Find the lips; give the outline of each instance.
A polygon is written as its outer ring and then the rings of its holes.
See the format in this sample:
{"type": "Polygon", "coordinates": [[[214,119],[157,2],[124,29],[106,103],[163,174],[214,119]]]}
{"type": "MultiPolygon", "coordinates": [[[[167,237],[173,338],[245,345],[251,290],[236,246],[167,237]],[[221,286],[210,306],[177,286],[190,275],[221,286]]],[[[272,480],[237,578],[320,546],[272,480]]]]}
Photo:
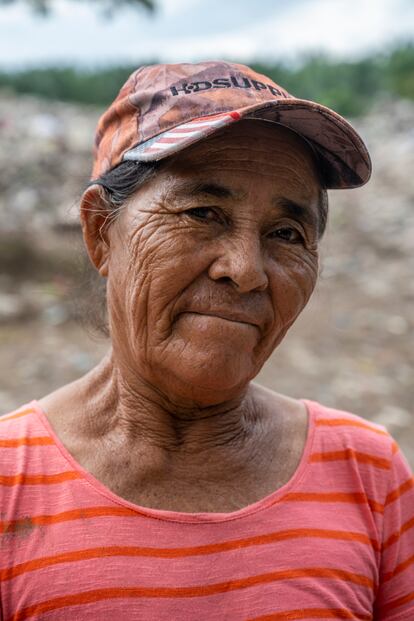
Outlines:
{"type": "Polygon", "coordinates": [[[198,288],[189,288],[174,309],[174,316],[176,320],[181,314],[189,313],[215,317],[228,321],[251,325],[260,331],[264,337],[274,324],[274,313],[269,295],[265,292],[252,292],[248,294],[236,296],[234,291],[223,286],[218,292],[207,287],[203,292],[198,288]]]}
{"type": "Polygon", "coordinates": [[[257,321],[255,321],[250,317],[244,314],[245,313],[222,311],[224,310],[214,311],[210,310],[205,312],[197,311],[186,311],[196,314],[218,317],[226,320],[236,322],[249,324],[259,328],[257,321]]]}
{"type": "Polygon", "coordinates": [[[226,309],[221,308],[217,309],[213,309],[199,310],[187,309],[179,314],[188,314],[186,313],[208,316],[220,318],[228,321],[251,325],[261,331],[262,331],[262,325],[257,319],[250,314],[238,309],[226,309]]]}

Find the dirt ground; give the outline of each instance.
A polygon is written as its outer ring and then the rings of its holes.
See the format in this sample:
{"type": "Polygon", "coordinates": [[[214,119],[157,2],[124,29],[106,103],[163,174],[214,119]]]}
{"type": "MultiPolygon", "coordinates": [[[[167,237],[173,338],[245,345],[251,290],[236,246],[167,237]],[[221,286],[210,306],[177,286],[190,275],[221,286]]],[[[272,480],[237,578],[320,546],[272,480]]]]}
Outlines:
{"type": "MultiPolygon", "coordinates": [[[[342,192],[330,191],[330,221],[323,243],[320,282],[308,306],[261,372],[256,381],[280,392],[319,401],[327,405],[347,410],[386,425],[397,440],[414,468],[414,317],[413,312],[414,290],[414,107],[407,103],[401,102],[375,110],[366,118],[356,122],[371,151],[374,168],[372,181],[364,188],[342,192]]],[[[3,271],[0,275],[0,410],[5,413],[82,375],[100,359],[109,346],[104,338],[93,338],[72,318],[74,280],[67,275],[67,256],[78,253],[77,233],[56,223],[46,242],[45,223],[49,215],[39,219],[40,227],[34,215],[30,247],[44,248],[49,263],[56,263],[49,276],[38,279],[20,253],[21,272],[3,271]],[[55,247],[61,245],[65,259],[60,263],[46,251],[52,238],[55,247]]],[[[66,192],[57,213],[66,213],[66,204],[76,200],[72,185],[66,192]]],[[[4,200],[0,208],[12,232],[9,201],[4,200]]],[[[75,145],[72,149],[74,158],[83,146],[75,145]]],[[[25,191],[33,190],[33,181],[29,181],[25,191]]],[[[61,108],[48,112],[59,116],[61,108]]],[[[83,110],[76,108],[76,116],[81,115],[83,110]]]]}

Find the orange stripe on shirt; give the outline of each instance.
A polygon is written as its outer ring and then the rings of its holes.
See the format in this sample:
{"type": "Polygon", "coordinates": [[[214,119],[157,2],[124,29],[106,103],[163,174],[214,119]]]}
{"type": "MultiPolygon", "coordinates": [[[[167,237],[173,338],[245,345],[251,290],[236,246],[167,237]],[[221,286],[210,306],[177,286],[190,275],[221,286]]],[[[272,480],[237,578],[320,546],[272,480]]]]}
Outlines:
{"type": "Polygon", "coordinates": [[[8,580],[28,572],[58,564],[113,556],[148,557],[171,559],[212,554],[235,550],[257,545],[264,545],[292,539],[305,538],[315,538],[353,541],[371,546],[378,550],[379,546],[377,542],[360,533],[340,531],[331,531],[319,529],[294,529],[243,539],[233,540],[212,544],[183,548],[163,548],[128,546],[113,546],[82,549],[51,556],[36,559],[7,568],[0,571],[0,581],[8,580]]]}
{"type": "Polygon", "coordinates": [[[0,417],[0,423],[6,422],[12,419],[15,419],[35,412],[36,411],[31,408],[17,412],[16,414],[11,415],[7,415],[0,417]]]}
{"type": "Polygon", "coordinates": [[[320,578],[325,578],[349,582],[373,589],[373,582],[370,578],[357,574],[339,569],[321,568],[304,568],[292,570],[273,572],[236,580],[227,581],[220,583],[190,587],[162,587],[130,588],[108,588],[93,590],[56,598],[33,605],[19,611],[12,617],[12,621],[19,621],[54,610],[70,606],[89,603],[114,598],[140,598],[144,597],[157,598],[185,598],[200,597],[219,594],[277,581],[311,577],[320,578]]]}
{"type": "MultiPolygon", "coordinates": [[[[79,508],[58,513],[46,515],[30,516],[30,520],[37,525],[50,525],[67,521],[99,517],[117,516],[136,517],[142,515],[139,511],[123,507],[101,506],[103,507],[97,507],[79,508]]],[[[294,501],[299,500],[307,501],[311,500],[330,502],[332,499],[329,494],[324,495],[320,494],[307,493],[297,494],[292,493],[285,499],[294,501]],[[315,496],[322,496],[320,499],[315,496]]],[[[11,521],[7,520],[2,522],[0,519],[0,529],[3,524],[15,524],[17,529],[22,520],[17,519],[11,521]]],[[[335,500],[338,495],[338,501],[347,501],[347,498],[342,499],[342,494],[333,494],[335,500]]],[[[314,529],[314,533],[342,532],[340,531],[326,531],[314,529]]],[[[308,535],[311,531],[307,529],[302,529],[308,535]]],[[[343,535],[348,536],[347,531],[343,535]]],[[[348,500],[352,503],[352,498],[348,500]]],[[[21,519],[28,520],[27,517],[21,519]]],[[[354,534],[358,537],[358,532],[354,534]]],[[[354,536],[350,533],[351,538],[354,536]]],[[[364,496],[364,503],[366,501],[364,496]]]]}
{"type": "MultiPolygon", "coordinates": [[[[404,605],[414,600],[414,591],[413,591],[403,596],[402,596],[384,604],[381,609],[381,612],[384,613],[388,611],[404,605]]],[[[407,621],[409,621],[408,619],[407,617],[407,621]]]]}
{"type": "Polygon", "coordinates": [[[304,502],[344,503],[363,504],[368,504],[374,512],[384,513],[384,508],[382,504],[368,498],[363,493],[341,492],[293,492],[287,494],[284,498],[285,501],[304,502]]]}
{"type": "Polygon", "coordinates": [[[74,520],[101,517],[110,517],[117,516],[138,518],[141,515],[137,512],[122,506],[105,506],[101,507],[97,507],[79,508],[50,515],[51,514],[33,516],[12,520],[8,520],[0,521],[0,532],[17,532],[23,526],[27,524],[29,519],[32,526],[45,526],[74,520]]]}
{"type": "Polygon", "coordinates": [[[394,455],[398,453],[400,449],[399,448],[398,444],[394,441],[392,443],[392,455],[394,455]]]}
{"type": "Polygon", "coordinates": [[[24,445],[28,446],[47,445],[55,445],[54,441],[51,437],[47,436],[41,436],[37,437],[36,436],[32,437],[25,437],[9,439],[0,439],[0,448],[9,448],[18,447],[24,445]]]}
{"type": "Polygon", "coordinates": [[[365,429],[371,431],[380,435],[389,436],[388,432],[385,431],[372,426],[368,423],[358,421],[344,418],[326,419],[320,418],[315,421],[316,426],[327,426],[331,427],[342,426],[350,426],[365,429]]]}
{"type": "Polygon", "coordinates": [[[396,500],[405,493],[414,487],[414,476],[408,479],[397,488],[388,494],[386,498],[385,505],[389,504],[396,500]]]}
{"type": "Polygon", "coordinates": [[[413,555],[407,559],[403,562],[396,566],[396,567],[393,572],[384,573],[383,576],[383,581],[387,581],[391,579],[396,575],[403,572],[404,571],[413,564],[414,564],[414,555],[413,555]]]}
{"type": "Polygon", "coordinates": [[[83,478],[82,473],[75,471],[64,471],[64,472],[52,474],[27,474],[21,473],[14,475],[0,475],[0,485],[8,486],[21,485],[44,485],[55,484],[76,479],[83,478]]]}
{"type": "Polygon", "coordinates": [[[369,454],[356,451],[352,449],[347,449],[340,451],[330,451],[311,454],[310,459],[311,462],[319,462],[343,460],[355,460],[360,463],[364,463],[376,466],[376,467],[389,470],[391,465],[389,460],[369,454]]]}
{"type": "Polygon", "coordinates": [[[288,610],[281,612],[273,613],[247,620],[250,621],[294,621],[304,619],[313,619],[317,618],[328,619],[349,619],[357,621],[372,621],[372,614],[362,615],[358,614],[346,609],[329,608],[303,608],[301,609],[288,610]]]}
{"type": "Polygon", "coordinates": [[[398,540],[403,534],[409,530],[414,527],[414,518],[412,518],[405,523],[404,523],[402,527],[391,535],[389,537],[384,543],[383,545],[383,549],[385,549],[389,547],[398,541],[398,540]]]}

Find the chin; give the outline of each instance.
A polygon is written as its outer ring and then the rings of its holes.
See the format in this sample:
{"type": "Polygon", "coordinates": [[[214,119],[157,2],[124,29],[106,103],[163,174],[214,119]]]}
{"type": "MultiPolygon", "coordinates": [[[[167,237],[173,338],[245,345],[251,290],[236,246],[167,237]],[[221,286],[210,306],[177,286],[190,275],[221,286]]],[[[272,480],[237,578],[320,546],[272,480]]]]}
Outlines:
{"type": "Polygon", "coordinates": [[[196,400],[200,399],[212,401],[208,404],[213,404],[215,397],[218,401],[236,396],[258,373],[260,369],[253,363],[252,356],[239,351],[219,355],[209,352],[208,356],[182,356],[177,366],[169,372],[174,378],[171,384],[172,388],[180,393],[180,397],[186,397],[196,400]]]}

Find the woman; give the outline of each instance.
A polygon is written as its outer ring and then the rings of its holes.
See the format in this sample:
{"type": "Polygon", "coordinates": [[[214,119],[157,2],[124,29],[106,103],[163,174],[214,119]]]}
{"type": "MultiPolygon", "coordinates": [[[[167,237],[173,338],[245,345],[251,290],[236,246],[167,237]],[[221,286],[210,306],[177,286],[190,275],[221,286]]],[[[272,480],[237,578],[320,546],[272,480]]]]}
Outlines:
{"type": "Polygon", "coordinates": [[[81,223],[90,259],[106,282],[111,349],[101,363],[80,379],[11,413],[1,420],[3,529],[1,601],[3,619],[176,619],[184,620],[351,619],[414,619],[414,496],[412,475],[397,446],[384,429],[354,415],[274,393],[251,382],[312,295],[318,272],[318,244],[326,223],[327,207],[326,188],[353,188],[369,180],[370,160],[362,140],[345,120],[320,105],[296,99],[266,77],[238,64],[214,62],[141,68],[131,76],[98,125],[92,181],[81,200],[81,223]]]}

